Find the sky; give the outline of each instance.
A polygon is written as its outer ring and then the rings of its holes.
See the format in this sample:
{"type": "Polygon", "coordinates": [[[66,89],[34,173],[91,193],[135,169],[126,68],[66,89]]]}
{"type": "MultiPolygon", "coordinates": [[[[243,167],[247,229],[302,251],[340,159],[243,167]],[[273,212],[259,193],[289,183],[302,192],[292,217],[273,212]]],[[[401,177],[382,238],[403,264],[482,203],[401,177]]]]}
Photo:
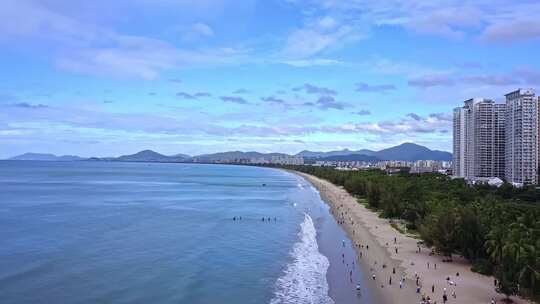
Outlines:
{"type": "Polygon", "coordinates": [[[31,152],[93,156],[115,156],[150,149],[168,155],[183,153],[192,155],[232,150],[295,153],[305,149],[323,151],[342,149],[380,149],[406,142],[414,142],[435,149],[450,151],[452,138],[452,109],[472,97],[487,97],[503,102],[504,94],[521,87],[540,88],[540,1],[493,0],[346,0],[106,0],[3,0],[0,10],[0,158],[31,152]]]}

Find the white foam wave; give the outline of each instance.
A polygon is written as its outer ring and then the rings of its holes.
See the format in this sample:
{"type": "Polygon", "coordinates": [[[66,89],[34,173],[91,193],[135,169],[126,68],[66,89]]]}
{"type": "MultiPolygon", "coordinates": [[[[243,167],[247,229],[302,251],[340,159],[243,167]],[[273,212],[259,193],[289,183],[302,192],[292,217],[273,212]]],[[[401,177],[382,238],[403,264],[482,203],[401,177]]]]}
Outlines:
{"type": "Polygon", "coordinates": [[[275,304],[332,304],[335,302],[328,296],[328,284],[326,278],[326,274],[329,266],[329,262],[327,258],[319,252],[318,245],[316,239],[316,229],[310,216],[305,213],[305,218],[301,225],[301,231],[299,232],[300,240],[293,247],[291,254],[293,260],[287,267],[283,276],[278,279],[276,283],[274,297],[270,303],[275,304]]]}

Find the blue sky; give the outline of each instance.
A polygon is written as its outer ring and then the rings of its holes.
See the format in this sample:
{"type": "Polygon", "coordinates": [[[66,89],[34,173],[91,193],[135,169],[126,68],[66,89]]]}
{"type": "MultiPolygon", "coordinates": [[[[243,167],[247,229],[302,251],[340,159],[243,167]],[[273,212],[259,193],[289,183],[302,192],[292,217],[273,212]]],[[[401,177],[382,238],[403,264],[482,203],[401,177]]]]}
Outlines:
{"type": "Polygon", "coordinates": [[[88,156],[114,156],[149,148],[165,154],[197,154],[230,150],[295,153],[304,149],[317,150],[383,148],[409,141],[444,150],[451,150],[451,110],[470,97],[486,97],[502,100],[504,94],[519,87],[540,88],[540,1],[370,0],[130,0],[69,1],[65,0],[3,0],[0,16],[0,159],[29,151],[88,156]]]}

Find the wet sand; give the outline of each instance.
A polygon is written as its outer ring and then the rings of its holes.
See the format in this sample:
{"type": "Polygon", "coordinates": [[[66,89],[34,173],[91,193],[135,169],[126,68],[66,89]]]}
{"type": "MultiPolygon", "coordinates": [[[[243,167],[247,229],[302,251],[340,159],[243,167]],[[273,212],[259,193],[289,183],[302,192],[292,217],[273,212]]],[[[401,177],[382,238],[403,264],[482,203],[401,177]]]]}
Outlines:
{"type": "MultiPolygon", "coordinates": [[[[423,293],[439,303],[443,303],[443,293],[447,293],[448,303],[490,303],[492,297],[500,303],[504,296],[495,292],[493,285],[493,277],[484,276],[470,271],[470,264],[464,259],[460,257],[455,257],[452,263],[443,262],[441,256],[429,254],[431,250],[423,246],[417,247],[418,239],[404,235],[391,227],[387,219],[379,218],[377,214],[359,203],[343,189],[317,177],[298,172],[293,172],[303,177],[318,189],[324,201],[328,203],[335,218],[347,232],[353,243],[361,246],[355,248],[357,255],[357,260],[364,278],[362,289],[369,289],[370,296],[377,301],[369,302],[360,300],[359,303],[419,303],[423,293]],[[403,288],[398,287],[401,277],[405,278],[403,288]],[[417,277],[420,288],[420,293],[416,293],[417,283],[417,277]],[[371,279],[371,275],[375,275],[375,280],[371,279]],[[392,277],[392,285],[388,284],[392,277]],[[370,276],[366,281],[365,275],[370,276]]],[[[514,303],[530,303],[522,299],[512,297],[514,303]]]]}

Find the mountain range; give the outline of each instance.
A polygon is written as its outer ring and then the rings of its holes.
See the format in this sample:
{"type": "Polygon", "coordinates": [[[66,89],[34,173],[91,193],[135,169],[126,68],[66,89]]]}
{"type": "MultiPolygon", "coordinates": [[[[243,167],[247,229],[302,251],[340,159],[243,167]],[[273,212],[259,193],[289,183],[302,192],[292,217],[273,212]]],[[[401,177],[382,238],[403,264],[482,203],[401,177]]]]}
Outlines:
{"type": "Polygon", "coordinates": [[[86,159],[78,156],[69,155],[57,156],[53,154],[39,153],[25,153],[8,159],[11,160],[25,160],[46,161],[73,161],[84,160],[86,159]]]}
{"type": "Polygon", "coordinates": [[[70,155],[58,156],[51,154],[27,153],[10,158],[9,160],[28,160],[51,161],[73,161],[82,160],[105,161],[146,162],[201,162],[205,163],[220,162],[231,162],[248,159],[269,159],[277,157],[300,156],[308,160],[339,161],[361,161],[374,162],[384,160],[401,160],[406,161],[427,160],[448,161],[452,159],[452,154],[444,151],[432,150],[423,146],[411,143],[405,143],[400,145],[378,151],[364,149],[355,151],[346,149],[337,151],[321,152],[309,151],[305,150],[294,155],[290,155],[281,153],[269,153],[233,151],[191,156],[184,154],[177,154],[169,156],[161,154],[151,150],[146,150],[130,155],[123,155],[118,157],[90,158],[84,158],[70,155]]]}
{"type": "Polygon", "coordinates": [[[446,151],[432,150],[426,147],[412,143],[403,143],[403,144],[378,151],[369,150],[365,149],[354,151],[346,149],[337,151],[321,152],[303,151],[297,154],[298,156],[302,156],[306,158],[313,158],[317,159],[340,156],[340,158],[355,155],[361,155],[372,156],[380,160],[400,160],[407,161],[426,160],[449,161],[452,159],[452,154],[446,151]]]}

